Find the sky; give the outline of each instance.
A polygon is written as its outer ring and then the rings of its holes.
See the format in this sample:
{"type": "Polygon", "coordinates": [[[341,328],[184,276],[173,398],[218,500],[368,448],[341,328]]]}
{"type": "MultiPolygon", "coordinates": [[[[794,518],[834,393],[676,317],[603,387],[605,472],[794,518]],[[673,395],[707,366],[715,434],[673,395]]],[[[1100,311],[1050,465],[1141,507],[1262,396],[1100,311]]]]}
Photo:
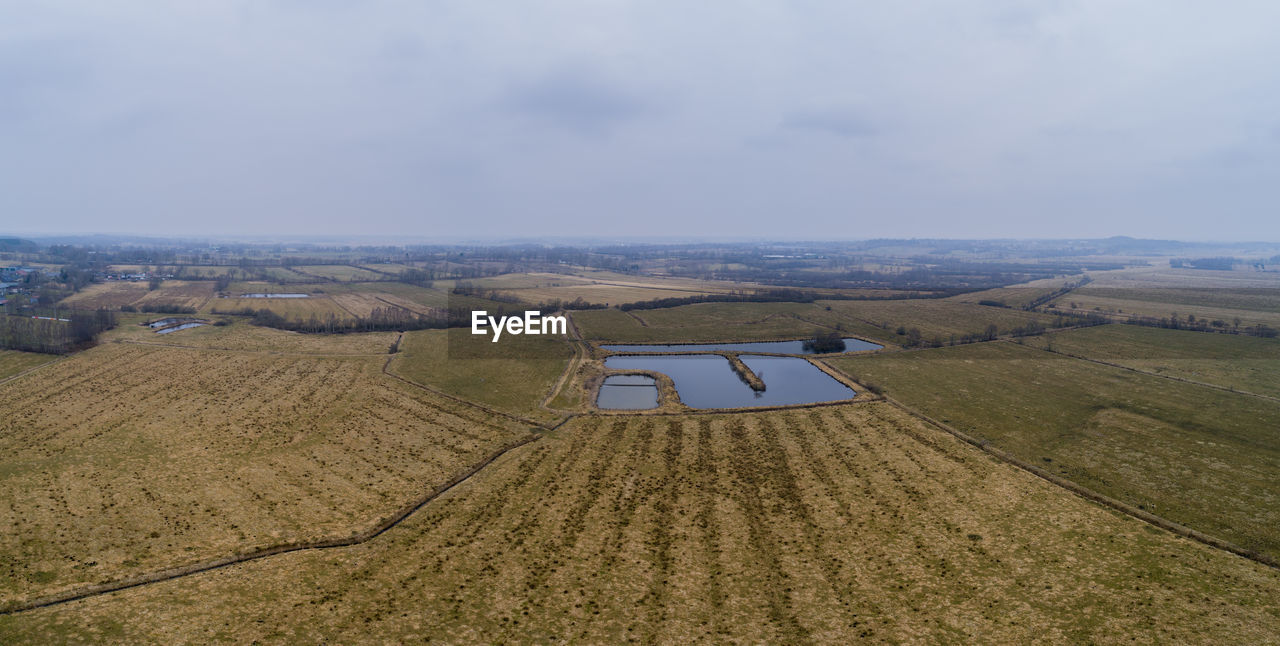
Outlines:
{"type": "Polygon", "coordinates": [[[1147,237],[1195,240],[1280,240],[1280,37],[1280,4],[1272,0],[1213,3],[1158,0],[1041,1],[967,0],[907,2],[579,1],[192,0],[180,2],[0,0],[0,233],[126,233],[164,235],[362,235],[423,237],[658,236],[859,239],[879,237],[1147,237]]]}

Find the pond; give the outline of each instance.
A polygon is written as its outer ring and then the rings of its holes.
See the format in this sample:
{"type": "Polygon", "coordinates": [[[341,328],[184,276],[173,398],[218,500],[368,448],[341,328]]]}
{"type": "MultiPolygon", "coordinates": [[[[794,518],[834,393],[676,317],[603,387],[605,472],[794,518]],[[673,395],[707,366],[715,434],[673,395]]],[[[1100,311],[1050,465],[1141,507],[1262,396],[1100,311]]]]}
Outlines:
{"type": "Polygon", "coordinates": [[[673,381],[682,402],[692,408],[703,409],[778,406],[837,401],[853,398],[857,393],[802,358],[743,355],[739,357],[767,385],[764,392],[753,391],[732,369],[727,359],[719,355],[664,355],[660,356],[613,356],[605,359],[605,367],[612,369],[655,371],[668,375],[673,381]]]}
{"type": "Polygon", "coordinates": [[[241,294],[239,298],[309,298],[310,294],[300,293],[250,293],[246,294],[241,294]]]}
{"type": "Polygon", "coordinates": [[[658,389],[655,378],[642,375],[615,375],[607,377],[600,388],[596,403],[599,408],[613,410],[639,410],[656,408],[658,404],[658,389]]]}
{"type": "MultiPolygon", "coordinates": [[[[600,345],[604,349],[619,352],[638,352],[643,353],[666,352],[731,351],[762,352],[782,354],[813,354],[804,349],[802,339],[792,341],[721,343],[691,344],[616,344],[600,345]]],[[[845,338],[846,352],[868,351],[880,349],[884,346],[853,338],[845,338]]]]}
{"type": "Polygon", "coordinates": [[[197,322],[189,322],[179,325],[159,330],[155,333],[160,334],[166,334],[182,330],[205,325],[205,323],[197,322]]]}

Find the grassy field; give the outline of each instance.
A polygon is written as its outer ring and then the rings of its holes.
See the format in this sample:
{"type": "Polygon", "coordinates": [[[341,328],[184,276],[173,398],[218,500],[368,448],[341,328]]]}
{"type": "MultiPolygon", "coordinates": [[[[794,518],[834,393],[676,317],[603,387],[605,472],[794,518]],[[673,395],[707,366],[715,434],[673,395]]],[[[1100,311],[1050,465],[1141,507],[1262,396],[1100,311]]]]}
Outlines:
{"type": "Polygon", "coordinates": [[[560,336],[512,336],[494,344],[487,335],[472,335],[470,329],[422,330],[406,333],[399,352],[390,367],[394,373],[416,382],[434,387],[450,394],[486,404],[507,412],[544,418],[555,417],[551,413],[538,410],[539,403],[548,396],[573,353],[570,347],[560,336]]]}
{"type": "Polygon", "coordinates": [[[237,282],[230,285],[228,292],[232,296],[212,298],[208,301],[203,311],[204,313],[240,311],[247,308],[256,310],[267,309],[289,319],[308,319],[313,315],[322,320],[331,314],[341,319],[352,318],[356,314],[345,309],[329,295],[325,285],[281,285],[263,282],[237,282]],[[240,298],[239,295],[247,293],[298,293],[309,294],[308,298],[240,298]]]}
{"type": "Polygon", "coordinates": [[[0,380],[7,379],[32,368],[52,362],[59,357],[54,355],[8,350],[0,350],[0,380]]]}
{"type": "Polygon", "coordinates": [[[1259,338],[1241,335],[1230,335],[1123,325],[1107,325],[1063,332],[1027,339],[1026,344],[1035,347],[1048,347],[1059,352],[1131,367],[1157,374],[1187,379],[1280,398],[1280,340],[1259,338]]]}
{"type": "Polygon", "coordinates": [[[157,642],[475,642],[688,643],[694,640],[759,643],[885,641],[1167,643],[1262,643],[1280,634],[1280,572],[1180,538],[1086,502],[919,423],[885,403],[727,416],[581,419],[505,457],[384,535],[356,547],[292,554],[0,619],[0,641],[11,643],[157,642]]]}
{"type": "Polygon", "coordinates": [[[407,501],[442,482],[527,430],[470,407],[441,398],[380,374],[383,357],[312,357],[167,348],[108,343],[0,387],[0,526],[0,603],[290,540],[349,534],[363,529],[407,501]]]}
{"type": "MultiPolygon", "coordinates": [[[[1185,320],[1189,314],[1197,319],[1209,321],[1218,320],[1231,327],[1238,318],[1243,326],[1263,324],[1273,327],[1280,327],[1280,312],[1257,309],[1243,309],[1203,304],[1205,300],[1193,292],[1170,292],[1165,290],[1115,289],[1099,288],[1074,292],[1054,300],[1051,304],[1054,308],[1081,313],[1097,312],[1124,317],[1133,316],[1157,318],[1166,318],[1176,314],[1180,320],[1185,320]],[[1168,300],[1155,300],[1162,297],[1168,300]]],[[[1239,300],[1230,297],[1238,293],[1226,293],[1219,300],[1239,300]]],[[[1266,301],[1254,301],[1254,306],[1262,306],[1266,301]]]]}
{"type": "Polygon", "coordinates": [[[1280,439],[1273,430],[1280,427],[1280,403],[1131,372],[1003,342],[931,350],[836,359],[829,362],[854,377],[883,386],[887,394],[923,412],[1089,488],[1253,550],[1280,557],[1280,439]]]}
{"type": "Polygon", "coordinates": [[[571,315],[585,339],[620,342],[713,341],[728,339],[748,340],[804,337],[825,326],[843,325],[845,331],[856,336],[879,338],[888,334],[884,330],[867,324],[838,317],[813,304],[787,303],[703,303],[670,308],[624,312],[616,309],[576,311],[571,315]]]}
{"type": "Polygon", "coordinates": [[[726,339],[766,339],[810,336],[816,329],[836,329],[849,334],[891,344],[903,344],[908,337],[896,333],[898,329],[919,329],[925,341],[937,339],[947,343],[952,335],[980,334],[992,323],[1003,333],[1033,321],[1052,326],[1055,316],[939,299],[913,299],[908,300],[820,301],[813,303],[706,303],[650,310],[591,310],[576,312],[572,315],[586,339],[626,342],[689,341],[712,341],[726,339]]]}

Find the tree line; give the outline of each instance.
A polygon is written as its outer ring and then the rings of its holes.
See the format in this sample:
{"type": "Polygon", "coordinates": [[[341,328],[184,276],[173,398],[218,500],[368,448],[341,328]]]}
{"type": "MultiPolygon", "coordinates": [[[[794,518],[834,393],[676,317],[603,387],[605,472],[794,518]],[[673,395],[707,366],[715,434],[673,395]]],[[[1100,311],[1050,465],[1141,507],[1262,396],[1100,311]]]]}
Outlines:
{"type": "Polygon", "coordinates": [[[105,309],[63,311],[60,316],[0,315],[0,348],[52,354],[65,354],[94,345],[100,333],[116,325],[115,313],[105,309]]]}

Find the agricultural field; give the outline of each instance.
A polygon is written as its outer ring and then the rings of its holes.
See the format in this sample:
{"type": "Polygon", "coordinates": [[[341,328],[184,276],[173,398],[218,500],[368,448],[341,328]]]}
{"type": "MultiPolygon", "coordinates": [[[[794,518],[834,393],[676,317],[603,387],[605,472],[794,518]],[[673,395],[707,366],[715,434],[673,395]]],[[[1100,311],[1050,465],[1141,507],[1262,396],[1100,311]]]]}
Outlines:
{"type": "Polygon", "coordinates": [[[383,535],[354,547],[289,554],[21,614],[0,617],[0,641],[11,643],[159,642],[331,642],[378,641],[654,643],[688,643],[694,640],[759,643],[905,641],[1262,643],[1280,633],[1274,601],[1280,594],[1280,572],[1110,512],[1001,462],[883,403],[752,414],[575,419],[560,430],[503,457],[383,535]]]}
{"type": "Polygon", "coordinates": [[[133,306],[141,309],[149,305],[174,305],[199,309],[205,305],[213,295],[214,283],[210,281],[190,281],[168,280],[161,283],[158,289],[150,290],[147,282],[138,282],[116,281],[92,284],[62,300],[59,304],[76,308],[89,309],[107,308],[117,310],[124,306],[133,306]]]}
{"type": "Polygon", "coordinates": [[[835,359],[827,362],[860,381],[879,385],[890,396],[926,414],[1088,488],[1271,557],[1280,557],[1280,438],[1272,431],[1280,426],[1280,402],[1215,389],[1101,365],[1008,342],[998,342],[946,348],[835,359]]]}
{"type": "Polygon", "coordinates": [[[350,265],[312,265],[310,266],[298,266],[292,267],[293,270],[304,275],[327,279],[342,282],[351,282],[377,280],[388,278],[384,274],[359,267],[350,265]]]}
{"type": "Polygon", "coordinates": [[[52,362],[59,357],[53,355],[12,350],[0,350],[0,380],[6,380],[27,370],[52,362]]]}
{"type": "Polygon", "coordinates": [[[286,541],[348,535],[366,529],[408,501],[442,483],[504,444],[527,434],[527,427],[496,418],[474,407],[448,400],[381,374],[384,357],[324,357],[217,351],[107,343],[0,386],[0,525],[0,605],[82,585],[228,555],[286,541]]]}
{"type": "Polygon", "coordinates": [[[1280,340],[1234,335],[1122,325],[1107,325],[1062,332],[1026,339],[1027,345],[1072,355],[1121,365],[1161,375],[1191,380],[1280,398],[1280,340]]]}
{"type": "Polygon", "coordinates": [[[335,285],[326,285],[323,290],[337,303],[346,310],[357,316],[366,317],[376,308],[400,307],[419,314],[429,314],[432,310],[446,308],[450,296],[441,291],[397,282],[372,282],[335,285]]]}
{"type": "Polygon", "coordinates": [[[487,335],[473,335],[466,327],[446,330],[423,330],[407,332],[389,368],[393,373],[415,382],[433,387],[449,394],[485,404],[508,413],[546,419],[558,417],[553,413],[539,408],[566,369],[572,350],[567,341],[561,336],[514,336],[494,344],[487,335]]]}
{"type": "Polygon", "coordinates": [[[1037,299],[1048,295],[1070,284],[1080,280],[1081,276],[1066,276],[1061,277],[1041,279],[1015,285],[962,294],[946,299],[959,302],[976,303],[983,301],[999,301],[1012,308],[1018,308],[1028,305],[1037,299]]]}
{"type": "Polygon", "coordinates": [[[267,309],[287,319],[301,319],[306,320],[313,316],[323,320],[331,314],[340,319],[354,318],[355,314],[344,308],[321,287],[313,285],[302,286],[294,285],[280,285],[256,282],[232,283],[228,291],[230,297],[216,297],[209,300],[202,313],[213,314],[220,312],[234,312],[246,309],[267,309]],[[301,293],[308,294],[308,298],[240,298],[239,295],[246,293],[301,293]]]}

